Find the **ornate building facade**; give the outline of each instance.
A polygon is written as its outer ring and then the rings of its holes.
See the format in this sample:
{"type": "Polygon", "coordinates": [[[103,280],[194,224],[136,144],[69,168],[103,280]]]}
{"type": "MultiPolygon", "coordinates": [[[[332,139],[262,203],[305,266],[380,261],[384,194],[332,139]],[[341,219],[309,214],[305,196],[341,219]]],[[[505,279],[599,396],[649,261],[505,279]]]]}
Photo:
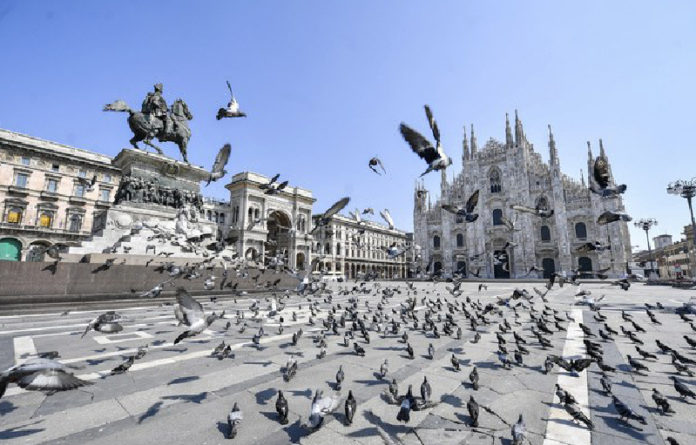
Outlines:
{"type": "Polygon", "coordinates": [[[111,205],[121,177],[121,170],[113,166],[108,156],[6,130],[0,130],[0,208],[2,212],[0,223],[0,260],[41,260],[42,255],[37,252],[55,243],[76,245],[89,238],[93,231],[100,228],[104,223],[106,214],[111,205]],[[90,182],[96,175],[96,180],[91,189],[84,182],[90,182]]]}
{"type": "MultiPolygon", "coordinates": [[[[421,183],[417,184],[414,196],[414,222],[415,242],[421,249],[421,261],[426,265],[432,258],[434,269],[449,277],[457,270],[468,276],[475,274],[487,278],[518,278],[537,275],[528,271],[534,266],[542,270],[545,278],[554,272],[577,270],[587,272],[609,267],[611,276],[623,276],[631,257],[630,238],[626,221],[604,225],[596,224],[598,216],[606,210],[625,211],[621,197],[603,198],[590,192],[582,176],[579,181],[562,173],[555,141],[549,125],[549,162],[545,163],[526,138],[522,123],[515,112],[514,132],[506,114],[505,143],[491,139],[479,150],[472,125],[470,143],[465,132],[463,141],[462,172],[449,183],[444,170],[441,174],[440,198],[432,205],[429,193],[421,183]],[[474,190],[481,190],[475,211],[480,216],[474,223],[467,223],[441,208],[442,203],[463,207],[474,190]],[[522,205],[534,208],[539,203],[555,211],[548,219],[512,210],[511,205],[522,205]],[[610,244],[611,248],[601,253],[577,253],[576,249],[585,242],[598,241],[610,244]],[[503,216],[515,225],[513,230],[504,224],[503,216]]],[[[588,175],[592,170],[593,154],[588,141],[588,175]]],[[[607,157],[600,138],[600,155],[607,157]]]]}
{"type": "Polygon", "coordinates": [[[399,246],[410,244],[407,233],[397,229],[392,229],[382,224],[365,220],[359,225],[356,220],[339,214],[332,217],[331,223],[318,229],[314,235],[314,254],[323,257],[316,269],[325,270],[328,274],[340,276],[351,279],[368,272],[373,272],[382,278],[407,278],[408,260],[411,251],[394,259],[389,259],[384,249],[395,243],[399,246]],[[359,230],[364,232],[358,235],[359,230]]]}

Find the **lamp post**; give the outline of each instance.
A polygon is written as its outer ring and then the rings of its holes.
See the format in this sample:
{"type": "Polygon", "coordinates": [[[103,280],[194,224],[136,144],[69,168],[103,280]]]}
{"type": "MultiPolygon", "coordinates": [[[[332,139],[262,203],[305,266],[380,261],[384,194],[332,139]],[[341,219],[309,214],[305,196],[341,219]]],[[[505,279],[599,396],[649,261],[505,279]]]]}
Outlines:
{"type": "Polygon", "coordinates": [[[694,218],[692,206],[692,199],[696,194],[696,177],[689,180],[677,180],[667,185],[667,192],[670,194],[677,195],[687,199],[690,212],[692,231],[692,246],[690,258],[690,269],[692,278],[696,279],[696,268],[694,264],[694,258],[696,255],[696,222],[694,218]]]}
{"type": "Polygon", "coordinates": [[[634,222],[635,226],[645,231],[648,250],[649,255],[648,258],[650,262],[650,266],[651,274],[654,273],[652,254],[648,233],[651,227],[657,225],[657,220],[650,218],[641,219],[634,222]]]}

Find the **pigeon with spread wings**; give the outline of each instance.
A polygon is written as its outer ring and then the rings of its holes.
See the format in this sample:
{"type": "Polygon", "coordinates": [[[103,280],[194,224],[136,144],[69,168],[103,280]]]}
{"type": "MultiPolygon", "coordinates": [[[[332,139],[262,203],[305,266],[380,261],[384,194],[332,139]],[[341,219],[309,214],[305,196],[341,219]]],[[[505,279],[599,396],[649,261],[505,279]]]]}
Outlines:
{"type": "Polygon", "coordinates": [[[522,205],[511,205],[511,209],[521,212],[529,213],[538,216],[542,218],[547,218],[551,217],[554,213],[554,209],[549,209],[545,206],[543,206],[541,201],[533,208],[522,205]]]}
{"type": "Polygon", "coordinates": [[[381,216],[389,226],[389,229],[394,229],[395,226],[392,218],[387,208],[382,211],[379,212],[381,216]]]}
{"type": "Polygon", "coordinates": [[[442,208],[447,211],[460,217],[464,218],[466,222],[473,222],[477,220],[479,215],[473,212],[478,202],[479,190],[476,190],[469,198],[464,208],[462,208],[448,204],[443,204],[442,208]]]}
{"type": "Polygon", "coordinates": [[[220,149],[217,155],[207,182],[206,186],[212,182],[222,178],[227,174],[225,167],[228,161],[230,154],[231,149],[231,145],[227,143],[220,149]]]}
{"type": "Polygon", "coordinates": [[[627,222],[632,220],[631,216],[625,213],[612,212],[607,210],[598,217],[597,224],[604,225],[621,220],[622,221],[627,222]]]}
{"type": "Polygon", "coordinates": [[[221,120],[223,118],[227,118],[246,117],[247,115],[239,109],[239,105],[232,91],[229,81],[227,81],[227,85],[230,92],[231,98],[228,103],[227,108],[219,108],[216,117],[217,120],[221,120]]]}
{"type": "Polygon", "coordinates": [[[595,160],[592,167],[593,173],[591,178],[589,187],[590,191],[603,197],[609,197],[618,195],[624,193],[627,187],[625,184],[617,185],[611,185],[611,176],[609,172],[609,165],[607,159],[603,156],[599,155],[595,160]]]}
{"type": "Polygon", "coordinates": [[[381,174],[377,169],[377,167],[380,167],[382,171],[386,174],[386,171],[383,165],[381,160],[377,157],[376,156],[372,158],[368,161],[368,166],[371,170],[379,175],[381,175],[381,174]]]}
{"type": "Polygon", "coordinates": [[[452,164],[452,159],[447,156],[441,146],[440,135],[437,124],[428,105],[425,105],[425,110],[433,136],[436,142],[435,147],[431,142],[418,132],[402,122],[400,125],[400,132],[413,151],[428,163],[428,168],[419,176],[423,176],[432,171],[445,169],[452,164]]]}
{"type": "Polygon", "coordinates": [[[186,338],[192,337],[201,333],[211,325],[219,316],[213,314],[206,316],[202,306],[198,301],[194,300],[188,292],[182,287],[178,287],[176,296],[177,304],[175,307],[175,316],[181,323],[189,327],[189,329],[180,334],[173,342],[175,344],[186,338]]]}
{"type": "Polygon", "coordinates": [[[325,226],[329,224],[332,216],[336,214],[345,208],[350,201],[350,197],[344,197],[335,203],[324,213],[318,216],[316,220],[316,224],[313,228],[310,233],[314,233],[319,227],[325,226]]]}

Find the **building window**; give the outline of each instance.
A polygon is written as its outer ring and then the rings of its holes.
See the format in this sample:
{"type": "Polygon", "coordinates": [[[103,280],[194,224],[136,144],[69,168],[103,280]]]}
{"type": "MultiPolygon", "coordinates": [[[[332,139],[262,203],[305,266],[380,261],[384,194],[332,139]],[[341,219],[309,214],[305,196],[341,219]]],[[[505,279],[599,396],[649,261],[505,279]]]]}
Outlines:
{"type": "Polygon", "coordinates": [[[53,216],[52,212],[42,212],[39,219],[39,226],[43,228],[50,228],[52,225],[53,220],[53,216]]]}
{"type": "Polygon", "coordinates": [[[464,245],[464,238],[463,234],[460,233],[456,235],[456,243],[457,247],[463,247],[464,245]]]}
{"type": "Polygon", "coordinates": [[[440,249],[440,237],[437,235],[436,234],[433,238],[433,248],[436,249],[440,249]]]}
{"type": "Polygon", "coordinates": [[[341,247],[340,243],[337,243],[336,248],[336,255],[340,255],[341,253],[341,247]]]}
{"type": "Polygon", "coordinates": [[[80,198],[84,197],[85,191],[85,186],[82,184],[78,184],[75,186],[74,195],[76,197],[80,197],[80,198]]]}
{"type": "Polygon", "coordinates": [[[13,207],[8,211],[7,218],[7,223],[16,224],[20,224],[21,222],[22,217],[23,209],[22,209],[18,207],[13,207]]]}
{"type": "Polygon", "coordinates": [[[541,196],[537,201],[536,206],[540,209],[542,209],[549,210],[548,201],[545,196],[541,196]]]}
{"type": "Polygon", "coordinates": [[[581,222],[579,222],[575,224],[575,230],[576,238],[581,239],[583,240],[587,238],[587,234],[586,227],[585,223],[581,222]]]}
{"type": "Polygon", "coordinates": [[[78,171],[78,176],[82,178],[85,178],[87,173],[86,170],[82,169],[78,171]]]}
{"type": "Polygon", "coordinates": [[[260,216],[260,211],[258,208],[254,210],[254,218],[258,219],[260,216]]]}
{"type": "Polygon", "coordinates": [[[52,164],[51,170],[54,172],[59,172],[59,170],[60,168],[58,164],[52,164]]]}
{"type": "Polygon", "coordinates": [[[29,166],[31,162],[31,159],[28,157],[22,157],[21,160],[22,165],[29,166]]]}
{"type": "Polygon", "coordinates": [[[219,218],[219,223],[221,224],[225,224],[225,215],[224,213],[220,213],[219,218]]]}
{"type": "Polygon", "coordinates": [[[541,227],[541,241],[550,241],[551,239],[550,230],[548,226],[544,225],[542,226],[541,227]]]}
{"type": "Polygon", "coordinates": [[[79,232],[81,228],[82,222],[82,215],[73,213],[69,217],[69,223],[68,230],[71,232],[79,232]]]}
{"type": "Polygon", "coordinates": [[[110,200],[110,190],[106,189],[101,189],[100,192],[100,201],[109,202],[110,200]]]}
{"type": "Polygon", "coordinates": [[[331,247],[329,243],[326,243],[325,246],[325,252],[323,253],[327,254],[330,254],[331,252],[331,247]]]}
{"type": "Polygon", "coordinates": [[[27,187],[29,176],[27,173],[21,173],[19,172],[15,174],[15,179],[14,184],[16,187],[25,188],[27,187]]]}
{"type": "Polygon", "coordinates": [[[107,183],[111,182],[111,175],[109,174],[104,174],[103,177],[103,182],[107,182],[107,183]]]}
{"type": "Polygon", "coordinates": [[[501,181],[501,176],[500,171],[496,168],[491,170],[489,177],[490,181],[490,187],[491,193],[497,193],[501,192],[502,188],[501,181]]]}
{"type": "Polygon", "coordinates": [[[57,191],[58,185],[58,181],[57,179],[49,178],[46,183],[46,191],[54,193],[58,192],[57,191]]]}
{"type": "Polygon", "coordinates": [[[493,220],[493,225],[495,226],[499,225],[503,225],[503,223],[502,218],[503,214],[501,209],[494,209],[492,214],[493,220]]]}

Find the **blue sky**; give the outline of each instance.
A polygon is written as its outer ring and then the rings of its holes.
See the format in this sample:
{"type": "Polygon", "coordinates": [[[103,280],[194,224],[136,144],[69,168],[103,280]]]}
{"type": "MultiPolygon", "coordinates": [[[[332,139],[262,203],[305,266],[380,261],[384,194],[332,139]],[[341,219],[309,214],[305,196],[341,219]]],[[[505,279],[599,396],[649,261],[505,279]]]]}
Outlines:
{"type": "MultiPolygon", "coordinates": [[[[546,124],[552,125],[564,173],[578,177],[586,167],[586,141],[603,139],[617,181],[629,184],[624,203],[635,218],[655,217],[660,225],[650,234],[671,233],[676,239],[689,218],[685,200],[664,193],[668,181],[696,176],[693,105],[696,101],[696,2],[631,2],[401,1],[52,2],[0,1],[0,127],[112,155],[128,145],[130,134],[124,114],[101,112],[102,105],[121,97],[135,109],[155,82],[162,82],[168,103],[181,96],[194,114],[189,152],[192,162],[210,168],[217,150],[227,141],[234,146],[227,171],[253,170],[266,175],[281,174],[292,183],[314,191],[317,213],[344,195],[352,196],[351,207],[389,208],[399,228],[412,229],[413,180],[424,170],[424,163],[409,150],[397,131],[402,120],[423,131],[427,128],[422,106],[430,103],[439,122],[445,148],[456,160],[451,173],[460,171],[462,125],[474,123],[480,146],[490,137],[504,140],[504,115],[518,109],[529,141],[548,160],[546,124]],[[248,119],[215,121],[215,111],[228,100],[225,82],[228,78],[248,119]],[[367,170],[367,159],[379,154],[389,174],[381,178],[367,170]]],[[[210,186],[205,194],[226,199],[225,180],[210,186]]],[[[645,235],[632,227],[632,243],[645,246],[645,235]]],[[[425,183],[437,194],[440,175],[432,174],[425,183]]],[[[174,144],[165,143],[165,152],[179,156],[174,144]]]]}

